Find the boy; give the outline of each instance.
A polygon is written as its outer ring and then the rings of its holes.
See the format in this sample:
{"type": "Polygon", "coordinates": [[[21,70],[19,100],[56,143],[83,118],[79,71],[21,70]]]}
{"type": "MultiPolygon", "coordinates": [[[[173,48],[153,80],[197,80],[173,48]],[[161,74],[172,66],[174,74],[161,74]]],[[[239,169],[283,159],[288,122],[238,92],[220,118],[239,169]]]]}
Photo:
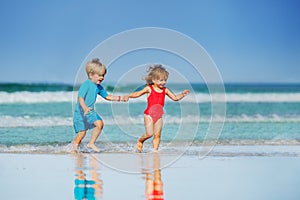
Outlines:
{"type": "Polygon", "coordinates": [[[104,125],[102,118],[95,112],[94,105],[96,101],[97,94],[109,101],[127,101],[129,98],[118,96],[113,96],[107,93],[103,87],[100,84],[104,79],[106,72],[106,67],[98,59],[94,59],[86,64],[86,71],[88,78],[80,87],[78,93],[78,101],[75,108],[73,123],[74,123],[74,129],[77,134],[73,142],[74,147],[74,151],[77,152],[80,144],[82,140],[85,136],[88,129],[93,129],[91,137],[87,147],[97,152],[100,152],[100,150],[95,144],[96,141],[102,130],[104,125]]]}

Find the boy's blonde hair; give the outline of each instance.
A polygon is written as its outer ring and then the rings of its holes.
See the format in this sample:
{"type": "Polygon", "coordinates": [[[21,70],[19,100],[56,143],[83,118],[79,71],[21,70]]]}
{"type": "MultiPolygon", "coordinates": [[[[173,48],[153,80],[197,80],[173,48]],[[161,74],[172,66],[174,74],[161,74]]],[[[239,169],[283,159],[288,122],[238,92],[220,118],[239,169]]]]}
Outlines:
{"type": "Polygon", "coordinates": [[[149,72],[147,76],[144,78],[146,82],[147,85],[149,85],[153,84],[152,80],[158,80],[162,78],[168,79],[169,72],[160,64],[155,64],[155,65],[148,67],[148,70],[147,71],[149,72]]]}
{"type": "Polygon", "coordinates": [[[86,72],[89,77],[89,75],[90,73],[95,74],[95,73],[99,75],[105,71],[106,74],[106,68],[104,64],[102,64],[98,58],[96,58],[86,64],[86,72]]]}

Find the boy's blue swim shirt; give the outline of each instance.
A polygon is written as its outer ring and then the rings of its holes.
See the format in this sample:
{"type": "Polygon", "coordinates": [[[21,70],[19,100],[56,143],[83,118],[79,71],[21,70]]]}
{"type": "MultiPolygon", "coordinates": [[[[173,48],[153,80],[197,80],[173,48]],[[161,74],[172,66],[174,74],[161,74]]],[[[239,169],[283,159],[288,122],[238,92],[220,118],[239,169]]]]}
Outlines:
{"type": "Polygon", "coordinates": [[[81,97],[84,99],[86,106],[90,108],[92,110],[85,116],[84,117],[84,112],[78,101],[78,100],[75,108],[74,117],[74,128],[76,133],[80,131],[86,130],[90,129],[94,127],[94,122],[98,120],[101,120],[101,118],[94,110],[94,106],[96,101],[97,95],[99,95],[104,98],[105,98],[109,95],[108,94],[104,88],[100,85],[98,85],[93,82],[89,79],[88,78],[80,87],[78,93],[78,98],[81,97]]]}
{"type": "MultiPolygon", "coordinates": [[[[78,98],[81,97],[84,99],[85,103],[89,108],[94,109],[94,105],[96,101],[97,95],[99,95],[104,98],[105,98],[109,95],[107,93],[101,85],[98,85],[93,82],[89,79],[88,78],[80,87],[78,93],[78,98]]],[[[79,107],[81,108],[80,105],[79,107]]]]}

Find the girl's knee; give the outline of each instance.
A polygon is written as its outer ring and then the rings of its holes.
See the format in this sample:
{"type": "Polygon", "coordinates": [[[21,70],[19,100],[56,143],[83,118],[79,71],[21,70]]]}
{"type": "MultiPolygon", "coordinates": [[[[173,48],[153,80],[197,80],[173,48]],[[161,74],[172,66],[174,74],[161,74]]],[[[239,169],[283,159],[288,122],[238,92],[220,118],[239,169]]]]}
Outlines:
{"type": "Polygon", "coordinates": [[[159,133],[155,134],[154,133],[154,138],[160,138],[161,136],[161,134],[159,133]]]}
{"type": "Polygon", "coordinates": [[[145,136],[147,138],[151,138],[153,135],[153,133],[146,133],[145,136]]]}

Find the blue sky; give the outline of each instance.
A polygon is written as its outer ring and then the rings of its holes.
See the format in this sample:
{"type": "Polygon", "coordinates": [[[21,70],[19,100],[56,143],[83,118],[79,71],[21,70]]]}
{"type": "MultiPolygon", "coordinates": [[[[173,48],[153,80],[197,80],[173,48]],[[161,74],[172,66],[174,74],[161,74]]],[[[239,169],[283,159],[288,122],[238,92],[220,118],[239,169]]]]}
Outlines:
{"type": "MultiPolygon", "coordinates": [[[[270,83],[277,82],[300,83],[300,15],[299,11],[300,1],[296,0],[204,0],[185,1],[155,0],[151,1],[135,0],[122,1],[84,0],[53,0],[49,1],[31,0],[0,0],[0,18],[1,22],[0,43],[0,82],[50,82],[73,83],[77,72],[83,61],[93,48],[111,36],[130,29],[146,27],[160,27],[176,30],[192,38],[205,48],[216,64],[225,82],[257,82],[270,83]]],[[[107,81],[113,79],[115,69],[108,71],[107,81]]]]}

